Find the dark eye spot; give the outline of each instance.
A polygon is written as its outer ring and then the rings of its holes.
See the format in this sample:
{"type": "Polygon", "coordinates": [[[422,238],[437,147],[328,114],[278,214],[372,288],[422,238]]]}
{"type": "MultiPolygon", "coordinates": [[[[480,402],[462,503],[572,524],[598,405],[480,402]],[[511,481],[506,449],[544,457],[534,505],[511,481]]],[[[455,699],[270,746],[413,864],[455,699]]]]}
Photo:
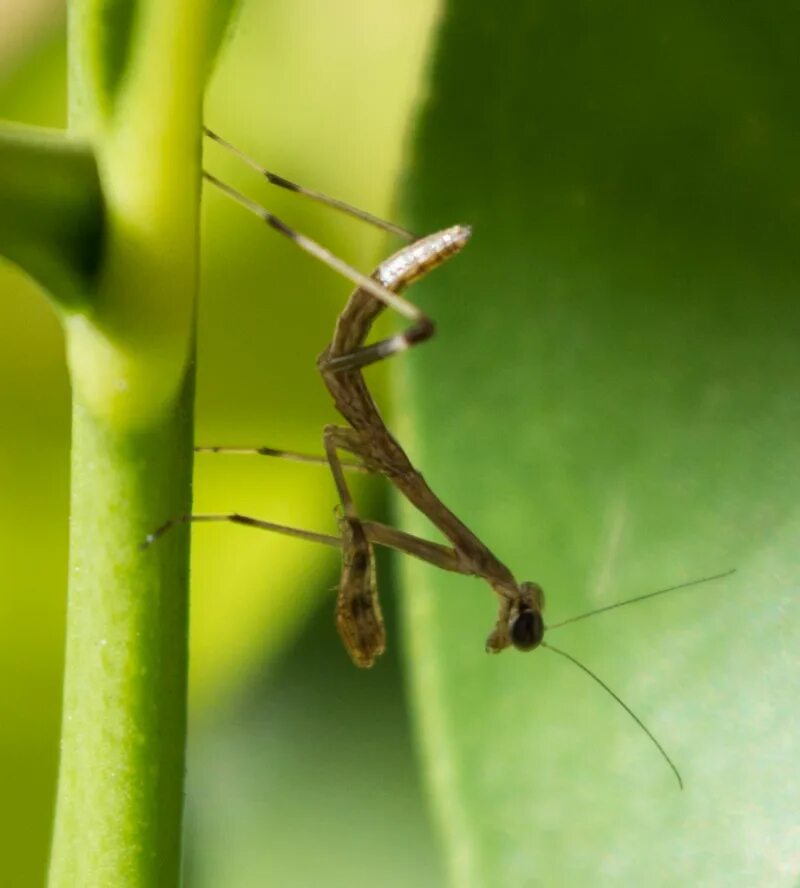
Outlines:
{"type": "Polygon", "coordinates": [[[511,624],[510,629],[510,636],[513,646],[519,650],[526,651],[533,649],[541,643],[544,633],[544,625],[541,615],[538,611],[524,610],[518,614],[511,624]]]}

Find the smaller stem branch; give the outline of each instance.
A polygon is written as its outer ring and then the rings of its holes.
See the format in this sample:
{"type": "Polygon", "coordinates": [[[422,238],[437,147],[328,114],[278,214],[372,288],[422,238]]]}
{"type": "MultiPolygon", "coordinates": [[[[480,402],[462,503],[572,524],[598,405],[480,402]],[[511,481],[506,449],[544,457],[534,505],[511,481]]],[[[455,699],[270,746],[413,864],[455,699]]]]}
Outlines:
{"type": "Polygon", "coordinates": [[[69,137],[66,132],[5,123],[0,126],[0,253],[14,262],[41,284],[61,309],[84,310],[88,309],[92,285],[102,253],[103,227],[103,200],[94,153],[87,144],[69,137]]]}

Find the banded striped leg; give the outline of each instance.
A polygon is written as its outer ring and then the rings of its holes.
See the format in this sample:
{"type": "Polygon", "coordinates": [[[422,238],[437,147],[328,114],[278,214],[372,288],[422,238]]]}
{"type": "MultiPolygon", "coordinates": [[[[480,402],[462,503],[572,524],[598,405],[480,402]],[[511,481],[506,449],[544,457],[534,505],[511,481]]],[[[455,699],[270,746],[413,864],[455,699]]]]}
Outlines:
{"type": "Polygon", "coordinates": [[[370,345],[357,347],[353,351],[330,358],[328,348],[319,357],[317,363],[318,369],[323,373],[337,373],[361,369],[429,340],[435,334],[435,325],[431,319],[423,315],[419,321],[405,331],[393,335],[370,345]]]}
{"type": "Polygon", "coordinates": [[[268,182],[273,185],[304,196],[400,237],[410,242],[417,240],[417,236],[406,229],[338,199],[298,184],[264,167],[248,155],[208,127],[203,127],[204,134],[253,169],[268,182]]]}
{"type": "Polygon", "coordinates": [[[354,663],[361,667],[370,667],[385,648],[385,630],[377,589],[374,552],[370,544],[346,482],[342,465],[337,453],[337,447],[358,454],[357,433],[350,429],[327,425],[324,430],[324,446],[342,508],[339,526],[344,541],[341,577],[336,604],[336,624],[341,638],[354,663]]]}
{"type": "MultiPolygon", "coordinates": [[[[466,575],[473,575],[453,549],[409,534],[379,522],[364,520],[361,524],[369,543],[380,545],[423,560],[445,570],[466,575]]],[[[147,549],[170,530],[180,525],[192,523],[232,523],[338,548],[344,548],[344,541],[342,537],[302,529],[236,513],[198,513],[183,515],[166,522],[147,536],[140,546],[142,550],[147,549]]]]}
{"type": "MultiPolygon", "coordinates": [[[[262,206],[204,169],[203,177],[211,184],[259,218],[267,225],[292,241],[301,249],[358,286],[385,306],[394,310],[412,322],[412,327],[400,337],[390,337],[385,343],[395,343],[390,353],[428,339],[434,332],[434,324],[416,305],[403,297],[397,292],[434,268],[459,251],[469,241],[471,229],[465,226],[455,226],[417,240],[396,253],[382,264],[374,276],[364,275],[317,242],[292,228],[262,206]]],[[[378,343],[368,348],[373,352],[384,344],[378,343]]],[[[370,363],[380,357],[367,359],[366,363],[370,363]]]]}
{"type": "Polygon", "coordinates": [[[342,260],[317,242],[292,228],[262,206],[204,169],[203,177],[230,198],[244,207],[259,218],[266,224],[295,243],[299,248],[369,293],[388,307],[393,308],[401,314],[416,321],[421,314],[416,307],[373,278],[360,272],[342,260]]]}
{"type": "Polygon", "coordinates": [[[238,513],[195,513],[193,514],[184,514],[168,520],[146,536],[139,548],[143,550],[147,549],[168,532],[178,526],[191,523],[210,523],[225,522],[248,526],[339,548],[343,547],[341,538],[327,534],[309,531],[267,521],[238,513]]]}
{"type": "MultiPolygon", "coordinates": [[[[337,628],[350,657],[357,666],[368,669],[385,649],[385,630],[377,592],[373,543],[394,549],[426,561],[442,569],[468,575],[472,573],[454,549],[409,534],[378,522],[366,521],[362,523],[353,513],[352,501],[345,485],[343,489],[351,516],[343,514],[339,520],[341,537],[292,527],[237,513],[209,514],[186,514],[166,522],[146,537],[140,548],[146,549],[173,528],[182,524],[195,523],[227,522],[247,526],[342,549],[342,567],[336,607],[337,628]]],[[[334,460],[334,475],[343,483],[342,470],[334,460]]]]}
{"type": "MultiPolygon", "coordinates": [[[[229,455],[252,455],[273,457],[301,463],[321,465],[329,465],[327,458],[321,455],[273,448],[264,446],[260,447],[214,446],[195,446],[194,451],[198,453],[209,453],[229,455]]],[[[369,469],[361,463],[341,460],[341,464],[344,469],[363,473],[369,473],[369,469]]]]}
{"type": "Polygon", "coordinates": [[[381,266],[385,272],[380,277],[364,275],[307,236],[293,229],[265,208],[206,170],[202,173],[206,180],[259,218],[266,224],[294,242],[297,246],[352,282],[386,306],[392,308],[415,324],[406,338],[410,341],[428,339],[433,332],[433,324],[418,308],[395,292],[413,279],[425,273],[458,250],[469,237],[469,229],[457,226],[433,236],[421,238],[404,228],[337,199],[297,184],[267,169],[211,129],[203,127],[206,136],[233,154],[257,172],[271,184],[308,197],[398,236],[410,242],[410,246],[405,248],[381,266]],[[436,249],[431,253],[431,244],[436,249]]]}
{"type": "MultiPolygon", "coordinates": [[[[301,249],[355,284],[363,291],[412,322],[412,326],[403,333],[388,338],[372,345],[355,349],[351,355],[329,358],[331,370],[356,369],[375,362],[431,338],[435,330],[432,320],[413,303],[399,295],[399,291],[441,264],[463,248],[471,236],[470,227],[457,225],[416,240],[382,263],[375,275],[369,276],[358,271],[312,239],[292,228],[266,209],[214,175],[204,170],[203,175],[207,181],[262,220],[267,225],[292,241],[301,249]]],[[[297,186],[269,172],[269,181],[298,191],[297,186]]],[[[357,216],[362,212],[345,204],[340,207],[357,216]]],[[[248,159],[246,161],[266,175],[267,171],[248,159]]],[[[383,227],[391,226],[390,230],[397,227],[378,219],[383,227]]],[[[410,232],[400,229],[404,236],[413,237],[410,232]]],[[[320,200],[318,192],[312,192],[312,196],[320,200]]],[[[375,216],[368,219],[374,223],[375,216]]]]}

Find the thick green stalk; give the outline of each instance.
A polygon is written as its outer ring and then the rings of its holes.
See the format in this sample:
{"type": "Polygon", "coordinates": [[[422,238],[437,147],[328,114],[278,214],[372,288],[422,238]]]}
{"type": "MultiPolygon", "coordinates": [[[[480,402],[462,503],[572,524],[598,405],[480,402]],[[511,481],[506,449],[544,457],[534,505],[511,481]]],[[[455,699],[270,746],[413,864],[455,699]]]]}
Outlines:
{"type": "Polygon", "coordinates": [[[179,884],[186,709],[188,533],[176,533],[151,550],[139,552],[138,541],[164,517],[185,511],[189,502],[191,422],[191,386],[186,382],[176,411],[136,431],[114,429],[82,404],[75,404],[73,419],[72,505],[67,654],[58,805],[50,884],[54,886],[155,886],[179,884]]]}
{"type": "Polygon", "coordinates": [[[74,394],[70,571],[62,747],[50,886],[132,888],[179,885],[180,876],[186,713],[189,535],[181,530],[147,551],[139,547],[146,534],[165,519],[189,510],[191,478],[194,316],[198,264],[199,148],[203,88],[217,15],[212,2],[140,0],[136,2],[81,0],[70,8],[71,125],[95,147],[105,205],[104,256],[85,311],[66,313],[67,350],[74,394]]]}

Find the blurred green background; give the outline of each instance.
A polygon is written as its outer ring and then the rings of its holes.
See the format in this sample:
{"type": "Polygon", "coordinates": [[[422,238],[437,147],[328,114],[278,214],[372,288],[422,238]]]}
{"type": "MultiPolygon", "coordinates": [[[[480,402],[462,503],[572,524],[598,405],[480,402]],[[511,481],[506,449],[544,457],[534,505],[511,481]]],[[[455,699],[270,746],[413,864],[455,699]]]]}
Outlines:
{"type": "MultiPolygon", "coordinates": [[[[523,577],[544,583],[550,620],[734,566],[736,577],[569,628],[552,638],[597,670],[645,719],[678,761],[688,785],[681,794],[642,733],[583,676],[546,653],[487,658],[482,647],[494,604],[479,584],[406,561],[398,626],[386,559],[380,565],[391,640],[389,656],[368,674],[351,668],[332,629],[335,555],[234,527],[198,527],[194,535],[188,863],[190,885],[441,885],[446,864],[456,888],[556,885],[795,885],[798,871],[800,631],[796,602],[800,511],[800,314],[797,14],[786,0],[750,6],[667,4],[453,0],[434,61],[426,61],[438,10],[432,3],[249,2],[226,44],[207,100],[207,122],[279,172],[425,231],[456,221],[475,223],[475,238],[463,258],[413,291],[439,323],[436,343],[394,364],[390,392],[380,371],[372,377],[404,442],[443,497],[523,577]],[[412,746],[397,653],[405,650],[429,782],[446,854],[436,852],[412,746]]],[[[0,390],[8,431],[0,439],[2,559],[0,720],[3,860],[12,885],[41,884],[55,775],[66,536],[68,397],[59,328],[43,297],[4,266],[0,390]]],[[[335,417],[313,366],[349,287],[214,193],[207,193],[198,358],[198,442],[319,449],[319,427],[335,417]]],[[[197,460],[195,499],[198,510],[234,510],[324,530],[333,528],[334,491],[324,470],[255,459],[205,456],[197,460]]],[[[14,35],[5,27],[0,114],[31,122],[63,124],[65,51],[54,6],[18,5],[14,35]]],[[[207,166],[364,269],[388,246],[380,235],[264,186],[212,147],[207,166]]],[[[385,490],[374,483],[358,492],[365,512],[381,514],[385,490]]],[[[406,509],[403,526],[430,531],[406,509]]]]}
{"type": "MultiPolygon", "coordinates": [[[[392,636],[389,656],[369,674],[354,670],[339,644],[331,618],[338,557],[332,552],[236,528],[216,527],[197,532],[193,548],[191,712],[188,818],[189,885],[255,886],[267,871],[273,884],[367,885],[365,873],[380,872],[382,885],[439,885],[438,865],[416,770],[397,658],[398,634],[385,562],[383,586],[392,636]]],[[[6,419],[0,441],[0,782],[0,884],[21,888],[43,884],[57,764],[68,516],[69,396],[60,327],[44,296],[9,264],[0,262],[0,412],[6,419]]],[[[388,216],[406,144],[406,131],[437,9],[433,0],[333,4],[320,0],[248,0],[223,50],[205,104],[207,122],[279,173],[388,216]]],[[[320,452],[322,424],[335,418],[314,366],[350,287],[215,193],[205,194],[203,284],[199,314],[197,437],[198,443],[271,445],[320,452]],[[267,268],[272,282],[265,298],[267,268]]],[[[196,464],[195,501],[198,509],[238,511],[333,532],[335,493],[324,469],[249,458],[203,456],[196,464]]],[[[65,123],[65,52],[62,3],[4,3],[0,9],[0,117],[57,127],[65,123]]],[[[364,270],[374,265],[388,244],[381,234],[273,189],[210,145],[207,166],[364,270]]],[[[362,491],[379,512],[383,489],[374,485],[362,491]]]]}

